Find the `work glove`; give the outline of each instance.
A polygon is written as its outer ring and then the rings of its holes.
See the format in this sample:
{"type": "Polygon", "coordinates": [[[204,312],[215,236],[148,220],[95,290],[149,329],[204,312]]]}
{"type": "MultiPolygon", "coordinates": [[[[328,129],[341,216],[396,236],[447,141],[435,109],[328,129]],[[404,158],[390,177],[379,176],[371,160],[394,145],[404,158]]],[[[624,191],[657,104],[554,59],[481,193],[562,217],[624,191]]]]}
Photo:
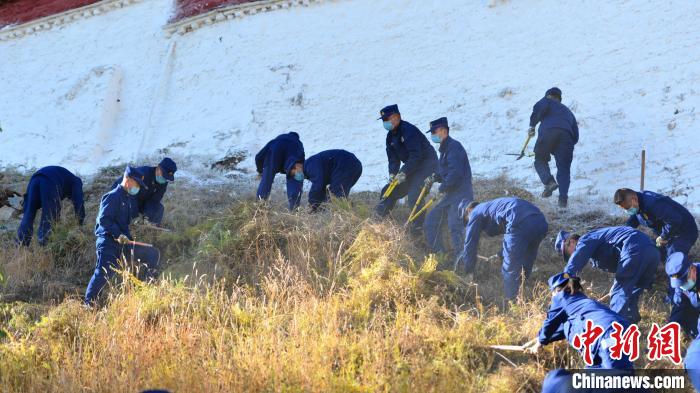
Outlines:
{"type": "Polygon", "coordinates": [[[17,194],[7,199],[10,206],[16,210],[22,210],[23,208],[23,197],[16,193],[14,194],[17,194]]]}
{"type": "Polygon", "coordinates": [[[427,188],[431,188],[434,183],[436,179],[436,177],[434,173],[426,178],[424,182],[424,186],[427,188]]]}
{"type": "Polygon", "coordinates": [[[443,201],[445,199],[446,195],[444,192],[438,192],[434,199],[433,205],[436,205],[443,201]]]}
{"type": "Polygon", "coordinates": [[[537,354],[541,346],[539,340],[536,340],[535,343],[527,347],[523,348],[523,351],[530,354],[537,354]]]}
{"type": "Polygon", "coordinates": [[[535,127],[531,126],[530,126],[528,130],[528,136],[532,137],[535,136],[535,127]]]}
{"type": "Polygon", "coordinates": [[[390,174],[388,180],[387,179],[387,184],[391,184],[394,181],[396,174],[390,174]]]}
{"type": "Polygon", "coordinates": [[[402,172],[398,172],[394,178],[398,183],[399,184],[403,183],[406,179],[406,174],[402,172]]]}
{"type": "Polygon", "coordinates": [[[659,249],[660,248],[664,246],[668,243],[668,240],[663,239],[660,235],[656,240],[656,245],[659,249]]]}
{"type": "Polygon", "coordinates": [[[120,244],[127,244],[130,242],[129,238],[125,235],[124,234],[120,234],[118,238],[117,237],[117,242],[120,244]]]}

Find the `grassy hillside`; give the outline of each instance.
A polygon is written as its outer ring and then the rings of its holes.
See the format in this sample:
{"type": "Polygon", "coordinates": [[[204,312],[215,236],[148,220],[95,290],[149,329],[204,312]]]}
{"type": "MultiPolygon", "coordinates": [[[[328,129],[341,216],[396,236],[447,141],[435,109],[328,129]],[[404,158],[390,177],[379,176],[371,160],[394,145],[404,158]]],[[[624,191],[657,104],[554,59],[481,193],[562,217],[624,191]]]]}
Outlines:
{"type": "MultiPolygon", "coordinates": [[[[148,286],[134,279],[128,269],[115,279],[96,310],[83,307],[80,300],[95,263],[92,228],[99,198],[119,171],[107,170],[97,178],[103,180],[87,185],[89,219],[84,228],[77,228],[68,206],[47,248],[16,249],[10,232],[0,235],[0,270],[5,278],[0,290],[0,326],[8,333],[0,341],[0,391],[127,392],[158,386],[180,392],[216,391],[289,392],[453,392],[538,392],[545,373],[551,368],[581,366],[579,355],[562,342],[547,347],[538,357],[488,350],[486,344],[520,344],[536,336],[550,298],[544,282],[564,265],[552,249],[551,238],[559,228],[580,230],[621,222],[594,209],[583,213],[561,213],[536,200],[550,221],[550,237],[542,243],[534,277],[521,289],[521,300],[508,306],[503,304],[500,262],[480,263],[473,283],[467,283],[446,269],[452,264],[441,256],[427,255],[422,240],[414,238],[402,228],[408,209],[399,208],[393,220],[377,221],[370,217],[376,194],[355,194],[351,203],[336,200],[326,211],[316,214],[290,213],[280,206],[231,199],[226,188],[199,187],[181,182],[170,189],[166,203],[166,225],[176,230],[172,233],[157,233],[135,228],[136,239],[156,244],[163,251],[163,274],[159,281],[148,286]]],[[[515,195],[532,200],[532,196],[503,178],[475,181],[477,199],[484,200],[503,195],[515,195]]],[[[662,304],[663,279],[659,274],[655,291],[642,301],[643,333],[652,321],[664,322],[668,308],[662,304]]],[[[596,298],[605,294],[613,277],[586,269],[583,275],[589,294],[596,298]]],[[[498,253],[501,238],[482,238],[479,254],[487,256],[498,253]]],[[[19,187],[27,180],[14,174],[5,174],[19,187]]],[[[654,363],[652,367],[671,367],[666,363],[654,363]]]]}

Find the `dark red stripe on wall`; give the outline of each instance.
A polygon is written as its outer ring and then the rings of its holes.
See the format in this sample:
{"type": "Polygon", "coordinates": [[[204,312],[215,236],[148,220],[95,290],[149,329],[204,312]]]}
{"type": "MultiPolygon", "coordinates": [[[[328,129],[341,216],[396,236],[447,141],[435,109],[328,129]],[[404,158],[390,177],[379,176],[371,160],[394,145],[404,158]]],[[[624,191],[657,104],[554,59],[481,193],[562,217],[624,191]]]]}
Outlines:
{"type": "Polygon", "coordinates": [[[172,22],[185,18],[197,15],[211,10],[217,8],[225,6],[238,4],[251,3],[260,0],[176,0],[176,11],[171,21],[172,22]]]}
{"type": "Polygon", "coordinates": [[[4,26],[10,24],[18,24],[27,22],[44,17],[52,15],[98,2],[100,0],[0,0],[0,26],[4,26]]]}

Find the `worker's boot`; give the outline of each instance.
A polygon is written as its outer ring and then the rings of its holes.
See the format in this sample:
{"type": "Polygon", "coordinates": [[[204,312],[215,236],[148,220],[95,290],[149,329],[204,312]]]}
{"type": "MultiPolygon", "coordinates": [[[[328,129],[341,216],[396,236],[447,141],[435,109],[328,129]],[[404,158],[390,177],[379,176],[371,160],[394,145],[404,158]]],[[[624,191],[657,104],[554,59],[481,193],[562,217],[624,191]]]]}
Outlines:
{"type": "Polygon", "coordinates": [[[561,197],[558,201],[558,204],[559,208],[563,209],[567,208],[568,202],[566,199],[561,199],[561,197]]]}
{"type": "Polygon", "coordinates": [[[546,184],[544,189],[541,195],[543,198],[547,198],[551,196],[556,189],[558,189],[558,185],[555,180],[551,180],[550,182],[546,184]]]}

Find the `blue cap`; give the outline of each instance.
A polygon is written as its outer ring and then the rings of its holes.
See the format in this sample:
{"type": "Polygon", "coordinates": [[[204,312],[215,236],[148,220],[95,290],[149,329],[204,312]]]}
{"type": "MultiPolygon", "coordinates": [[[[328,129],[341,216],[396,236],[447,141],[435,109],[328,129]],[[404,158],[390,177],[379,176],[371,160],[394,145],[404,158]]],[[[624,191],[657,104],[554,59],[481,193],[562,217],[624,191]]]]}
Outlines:
{"type": "Polygon", "coordinates": [[[467,208],[471,201],[467,199],[462,199],[458,206],[458,211],[459,217],[463,220],[465,219],[465,215],[467,210],[467,208]]]}
{"type": "Polygon", "coordinates": [[[387,118],[391,115],[395,113],[400,114],[398,107],[399,106],[395,104],[384,107],[380,112],[380,116],[378,120],[386,119],[387,118]]]}
{"type": "Polygon", "coordinates": [[[561,90],[557,87],[553,87],[549,89],[546,92],[545,96],[552,95],[561,97],[562,95],[562,94],[561,90]]]}
{"type": "Polygon", "coordinates": [[[448,129],[449,131],[448,121],[446,117],[442,117],[430,122],[430,129],[425,133],[432,133],[439,128],[443,127],[448,129]]]}
{"type": "Polygon", "coordinates": [[[670,277],[674,275],[679,276],[676,278],[671,278],[670,283],[672,288],[677,288],[681,286],[684,281],[682,278],[686,274],[690,264],[689,260],[685,254],[681,252],[675,252],[668,257],[665,266],[666,274],[670,277]]]}
{"type": "Polygon", "coordinates": [[[554,291],[553,290],[561,285],[566,283],[571,278],[575,278],[567,273],[559,273],[557,274],[552,276],[548,279],[548,283],[550,291],[554,291]]]}
{"type": "Polygon", "coordinates": [[[177,170],[176,164],[170,157],[164,157],[158,166],[161,168],[164,178],[169,181],[174,181],[174,174],[177,170]]]}
{"type": "Polygon", "coordinates": [[[560,255],[564,256],[564,243],[566,240],[570,235],[570,233],[562,230],[558,234],[556,238],[555,245],[555,249],[560,255]]]}
{"type": "Polygon", "coordinates": [[[144,182],[144,177],[145,175],[139,170],[135,167],[129,166],[127,166],[125,172],[124,171],[124,176],[134,179],[142,188],[146,188],[146,186],[144,182]]]}

